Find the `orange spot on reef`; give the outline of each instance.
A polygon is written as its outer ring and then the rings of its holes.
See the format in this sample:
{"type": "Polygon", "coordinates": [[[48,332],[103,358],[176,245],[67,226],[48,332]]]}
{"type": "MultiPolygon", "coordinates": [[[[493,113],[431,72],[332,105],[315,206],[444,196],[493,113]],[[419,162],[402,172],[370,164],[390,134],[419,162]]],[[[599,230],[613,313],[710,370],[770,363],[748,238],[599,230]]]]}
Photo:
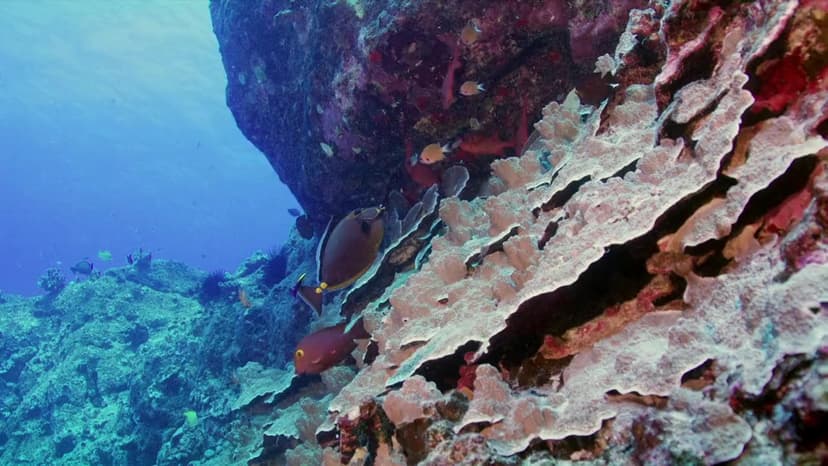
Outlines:
{"type": "Polygon", "coordinates": [[[550,61],[550,62],[555,63],[559,62],[561,60],[562,56],[559,52],[555,51],[550,51],[547,56],[550,61]]]}
{"type": "Polygon", "coordinates": [[[779,234],[787,231],[802,219],[814,196],[813,191],[813,187],[814,179],[822,173],[822,165],[818,165],[814,170],[807,185],[797,192],[789,196],[779,205],[773,209],[766,215],[764,224],[765,230],[771,233],[779,234]]]}
{"type": "Polygon", "coordinates": [[[473,390],[476,377],[476,369],[478,365],[473,363],[474,352],[467,352],[464,356],[464,360],[465,364],[459,368],[459,378],[457,384],[457,389],[463,391],[468,398],[473,398],[473,390]]]}
{"type": "Polygon", "coordinates": [[[767,110],[773,113],[778,113],[785,109],[793,99],[807,87],[808,77],[804,69],[801,57],[796,53],[782,58],[757,73],[761,84],[756,96],[756,100],[751,111],[756,112],[762,110],[767,110]]]}
{"type": "Polygon", "coordinates": [[[438,183],[439,181],[439,175],[433,171],[431,167],[418,163],[407,170],[412,180],[420,186],[426,188],[438,183]]]}
{"type": "Polygon", "coordinates": [[[488,135],[481,133],[473,133],[464,137],[459,146],[462,150],[474,155],[491,155],[502,156],[506,148],[514,148],[514,141],[503,141],[496,135],[488,135]]]}
{"type": "Polygon", "coordinates": [[[238,292],[238,298],[243,307],[248,308],[248,309],[252,307],[252,303],[250,302],[247,294],[245,290],[239,287],[238,292]]]}
{"type": "Polygon", "coordinates": [[[420,96],[415,99],[415,106],[420,112],[425,111],[428,107],[429,100],[426,96],[420,96]]]}
{"type": "Polygon", "coordinates": [[[374,50],[370,52],[368,57],[370,62],[374,64],[380,64],[382,61],[382,54],[379,50],[374,50]]]}

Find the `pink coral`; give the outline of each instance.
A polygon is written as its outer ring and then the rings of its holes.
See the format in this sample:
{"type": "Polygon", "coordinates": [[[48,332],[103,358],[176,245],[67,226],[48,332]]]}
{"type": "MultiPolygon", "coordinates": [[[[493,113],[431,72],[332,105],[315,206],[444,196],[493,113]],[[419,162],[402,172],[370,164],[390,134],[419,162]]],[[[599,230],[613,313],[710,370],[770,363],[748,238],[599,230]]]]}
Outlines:
{"type": "Polygon", "coordinates": [[[764,222],[764,230],[770,233],[777,234],[786,232],[803,218],[806,209],[810,204],[814,196],[813,188],[812,184],[814,179],[821,174],[824,169],[823,165],[817,165],[812,174],[808,184],[798,191],[790,195],[780,204],[769,212],[766,216],[764,222]]]}
{"type": "Polygon", "coordinates": [[[476,369],[478,365],[473,363],[475,354],[472,352],[468,352],[464,354],[464,363],[459,370],[459,378],[456,385],[457,389],[465,392],[470,395],[473,393],[475,379],[476,369]]]}
{"type": "Polygon", "coordinates": [[[804,91],[809,81],[803,65],[802,58],[795,53],[773,62],[768,63],[766,67],[757,72],[761,85],[755,96],[756,100],[752,109],[754,113],[764,110],[774,113],[778,113],[785,109],[800,93],[804,91]]]}
{"type": "MultiPolygon", "coordinates": [[[[378,441],[385,427],[376,425],[382,406],[395,427],[410,433],[432,432],[435,447],[424,463],[469,462],[531,453],[543,457],[629,461],[623,450],[642,462],[665,463],[692,460],[713,464],[755,454],[751,449],[762,430],[748,412],[751,402],[780,387],[777,374],[793,356],[814,359],[828,340],[825,306],[828,275],[826,140],[817,134],[828,102],[828,90],[807,86],[774,115],[749,116],[754,100],[750,78],[754,64],[761,67],[798,13],[796,1],[714,7],[708,2],[675,2],[663,16],[646,16],[653,24],[630,21],[627,26],[651,33],[658,24],[667,50],[667,66],[648,83],[621,86],[614,101],[589,107],[573,91],[561,102],[549,103],[536,126],[538,137],[522,155],[493,162],[489,195],[469,200],[453,198],[440,202],[439,215],[445,230],[429,242],[428,259],[418,270],[399,275],[364,312],[379,353],[330,403],[331,418],[340,421],[345,459],[358,448],[353,440],[357,425],[369,429],[378,441]],[[474,390],[467,409],[446,414],[446,397],[436,386],[474,390]],[[702,50],[715,52],[702,74],[693,69],[702,50]],[[807,184],[796,173],[805,165],[812,178],[807,184]],[[472,346],[479,349],[465,353],[459,371],[457,354],[472,346]],[[583,448],[567,448],[566,443],[587,443],[583,448]]],[[[769,417],[785,398],[782,392],[751,414],[769,417]]],[[[641,53],[636,40],[619,46],[616,57],[641,53]]],[[[805,414],[812,408],[789,398],[789,408],[805,414]]],[[[620,76],[628,72],[626,58],[617,70],[620,76]]],[[[393,449],[394,441],[379,442],[393,449]]]]}

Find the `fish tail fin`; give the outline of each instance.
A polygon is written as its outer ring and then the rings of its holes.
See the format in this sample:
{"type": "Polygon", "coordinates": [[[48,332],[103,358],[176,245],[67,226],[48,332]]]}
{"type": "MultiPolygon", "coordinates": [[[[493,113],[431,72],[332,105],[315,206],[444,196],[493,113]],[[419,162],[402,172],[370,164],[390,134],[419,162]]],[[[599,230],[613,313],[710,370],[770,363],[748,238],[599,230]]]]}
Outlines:
{"type": "Polygon", "coordinates": [[[303,282],[306,275],[304,272],[298,279],[291,292],[293,296],[298,298],[315,311],[319,315],[322,315],[323,294],[319,291],[321,286],[316,287],[304,285],[303,282]]]}
{"type": "Polygon", "coordinates": [[[462,142],[462,138],[458,138],[446,144],[441,147],[442,151],[447,154],[452,152],[459,147],[462,142]]]}

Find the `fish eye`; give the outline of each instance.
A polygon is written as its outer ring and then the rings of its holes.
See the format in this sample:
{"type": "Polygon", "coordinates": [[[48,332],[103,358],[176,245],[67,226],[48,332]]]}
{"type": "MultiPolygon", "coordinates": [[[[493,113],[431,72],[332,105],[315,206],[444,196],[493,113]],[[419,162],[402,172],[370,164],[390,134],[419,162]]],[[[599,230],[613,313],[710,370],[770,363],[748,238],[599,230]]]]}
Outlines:
{"type": "Polygon", "coordinates": [[[301,349],[297,349],[295,353],[296,358],[297,358],[301,359],[304,355],[304,351],[301,349]]]}

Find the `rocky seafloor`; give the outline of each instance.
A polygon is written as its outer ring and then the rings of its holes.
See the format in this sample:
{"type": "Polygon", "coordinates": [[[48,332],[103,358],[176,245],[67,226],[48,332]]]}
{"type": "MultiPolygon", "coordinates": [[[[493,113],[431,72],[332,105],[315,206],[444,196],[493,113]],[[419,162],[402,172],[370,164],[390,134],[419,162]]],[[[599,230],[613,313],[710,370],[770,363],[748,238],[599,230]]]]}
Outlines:
{"type": "Polygon", "coordinates": [[[5,295],[0,299],[1,463],[386,465],[649,464],[824,464],[828,459],[828,173],[828,3],[821,1],[529,2],[211,1],[214,25],[228,73],[228,104],[242,129],[297,194],[311,225],[356,206],[386,203],[388,232],[379,260],[347,290],[328,295],[320,319],[287,293],[300,274],[315,270],[313,254],[320,232],[295,231],[280,252],[255,255],[234,272],[220,277],[156,259],[149,267],[128,266],[31,300],[5,295]],[[343,321],[363,324],[370,335],[349,360],[318,375],[294,376],[289,359],[295,344],[307,331],[343,321]],[[507,150],[471,158],[454,155],[425,169],[410,156],[429,142],[469,138],[475,131],[521,142],[507,150]],[[460,82],[486,70],[490,90],[471,102],[445,90],[449,76],[460,82]],[[481,38],[461,46],[444,35],[458,34],[470,21],[480,28],[481,38]],[[515,138],[525,118],[534,123],[531,137],[515,138]]]}

